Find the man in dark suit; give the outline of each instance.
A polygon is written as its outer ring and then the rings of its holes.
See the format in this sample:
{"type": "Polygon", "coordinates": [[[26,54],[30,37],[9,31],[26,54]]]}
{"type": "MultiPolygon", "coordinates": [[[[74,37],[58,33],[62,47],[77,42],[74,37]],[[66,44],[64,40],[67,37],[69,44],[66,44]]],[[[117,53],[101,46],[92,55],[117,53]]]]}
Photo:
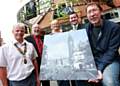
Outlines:
{"type": "Polygon", "coordinates": [[[76,12],[73,12],[69,13],[69,21],[71,25],[71,29],[74,30],[78,30],[84,28],[84,26],[83,26],[81,18],[79,18],[78,14],[76,12]]]}
{"type": "MultiPolygon", "coordinates": [[[[43,42],[43,37],[44,37],[42,33],[43,31],[38,24],[34,24],[32,27],[32,35],[30,35],[26,37],[25,38],[25,39],[33,44],[37,52],[38,56],[37,60],[38,64],[38,72],[40,72],[41,56],[42,56],[43,42]]],[[[48,81],[41,81],[42,85],[43,86],[50,86],[50,82],[48,81]]]]}
{"type": "MultiPolygon", "coordinates": [[[[80,19],[77,13],[73,11],[74,12],[69,13],[69,21],[71,25],[70,26],[69,30],[77,30],[85,28],[84,27],[84,26],[81,21],[81,17],[80,19]]],[[[71,82],[72,86],[76,86],[75,81],[76,80],[71,80],[71,82]]]]}

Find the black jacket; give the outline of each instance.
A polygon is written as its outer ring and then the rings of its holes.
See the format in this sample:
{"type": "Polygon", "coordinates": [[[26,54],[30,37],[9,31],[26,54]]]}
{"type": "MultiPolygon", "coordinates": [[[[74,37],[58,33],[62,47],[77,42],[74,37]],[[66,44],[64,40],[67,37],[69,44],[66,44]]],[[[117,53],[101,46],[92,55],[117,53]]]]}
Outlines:
{"type": "MultiPolygon", "coordinates": [[[[107,65],[111,63],[116,60],[116,61],[120,61],[119,59],[120,59],[118,52],[118,49],[120,45],[120,27],[119,25],[112,22],[111,21],[103,20],[103,24],[99,35],[97,41],[97,45],[96,50],[97,48],[98,53],[97,53],[99,57],[96,57],[95,60],[97,66],[100,71],[101,69],[102,73],[103,71],[107,65]]],[[[88,26],[86,26],[88,37],[91,44],[91,38],[90,36],[92,33],[91,29],[93,28],[93,25],[89,23],[88,26]]]]}

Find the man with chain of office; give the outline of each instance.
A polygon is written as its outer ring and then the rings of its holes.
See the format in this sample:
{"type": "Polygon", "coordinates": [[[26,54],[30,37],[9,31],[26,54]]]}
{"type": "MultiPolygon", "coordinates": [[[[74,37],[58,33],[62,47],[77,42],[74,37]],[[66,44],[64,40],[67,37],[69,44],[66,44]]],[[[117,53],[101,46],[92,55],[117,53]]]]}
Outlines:
{"type": "Polygon", "coordinates": [[[3,69],[7,69],[7,77],[9,81],[9,86],[40,86],[40,83],[38,77],[38,71],[37,62],[36,60],[37,54],[32,44],[24,40],[23,35],[24,37],[25,29],[25,25],[22,23],[18,23],[14,25],[12,31],[14,38],[14,40],[10,43],[8,43],[2,46],[0,50],[0,67],[3,67],[3,69]]]}

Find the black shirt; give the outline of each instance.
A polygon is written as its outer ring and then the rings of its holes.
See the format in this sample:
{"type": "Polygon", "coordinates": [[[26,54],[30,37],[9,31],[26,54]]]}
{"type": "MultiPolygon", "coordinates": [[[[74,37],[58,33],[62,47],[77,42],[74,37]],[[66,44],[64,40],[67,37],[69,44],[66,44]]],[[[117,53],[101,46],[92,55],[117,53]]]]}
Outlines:
{"type": "Polygon", "coordinates": [[[101,27],[99,26],[100,27],[95,27],[93,28],[91,34],[92,32],[91,37],[91,43],[93,54],[94,57],[98,57],[97,54],[98,56],[97,51],[97,40],[100,33],[101,27]]]}

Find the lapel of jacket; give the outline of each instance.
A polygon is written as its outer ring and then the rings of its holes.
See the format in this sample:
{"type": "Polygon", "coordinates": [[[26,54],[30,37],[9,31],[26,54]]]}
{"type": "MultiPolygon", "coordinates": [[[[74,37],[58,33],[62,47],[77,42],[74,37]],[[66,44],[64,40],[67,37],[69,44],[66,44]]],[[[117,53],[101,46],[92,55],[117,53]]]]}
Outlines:
{"type": "Polygon", "coordinates": [[[32,42],[36,50],[37,50],[37,46],[36,42],[33,35],[32,37],[31,35],[32,41],[32,42]]]}
{"type": "Polygon", "coordinates": [[[78,24],[77,30],[82,29],[84,29],[86,27],[82,24],[78,24]]]}
{"type": "Polygon", "coordinates": [[[81,25],[79,24],[78,23],[77,30],[81,29],[81,25]]]}
{"type": "Polygon", "coordinates": [[[105,23],[106,23],[104,19],[103,21],[100,32],[97,39],[98,43],[99,43],[99,42],[102,37],[104,31],[105,23]]]}

